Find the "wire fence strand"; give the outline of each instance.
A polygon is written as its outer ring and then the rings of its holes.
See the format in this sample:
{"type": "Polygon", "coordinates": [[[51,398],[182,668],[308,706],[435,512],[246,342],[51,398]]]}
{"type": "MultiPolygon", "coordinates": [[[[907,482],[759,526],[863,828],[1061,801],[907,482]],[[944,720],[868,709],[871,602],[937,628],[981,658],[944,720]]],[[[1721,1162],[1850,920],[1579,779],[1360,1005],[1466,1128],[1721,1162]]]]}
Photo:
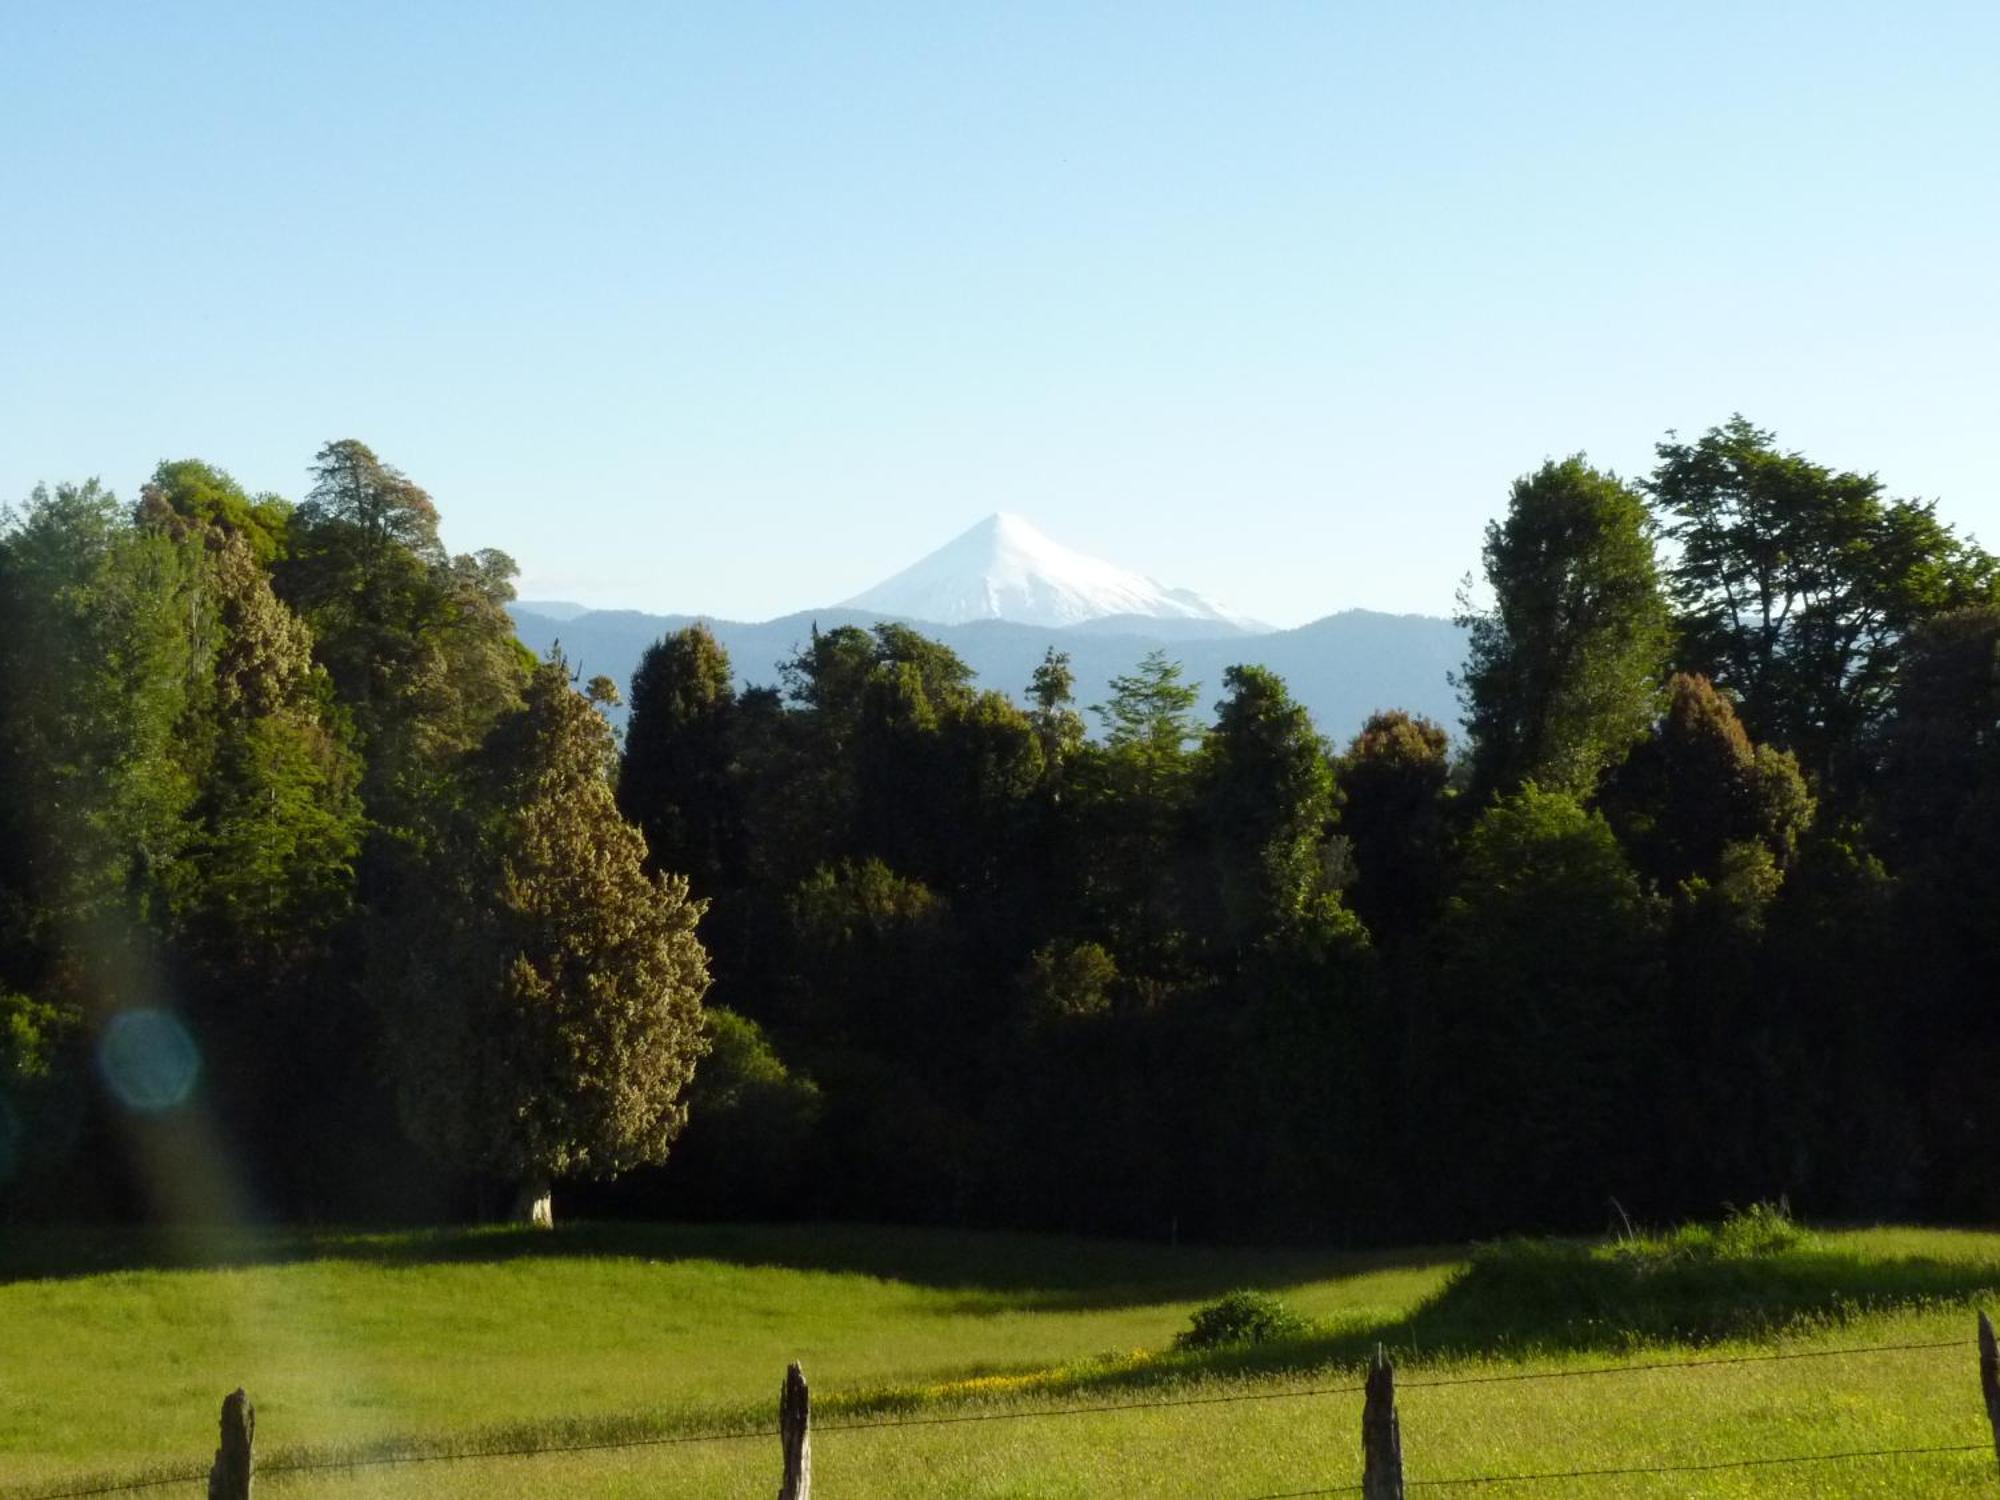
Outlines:
{"type": "MultiPolygon", "coordinates": [[[[1489,1486],[1577,1479],[1682,1474],[1814,1464],[1869,1459],[1950,1455],[1990,1451],[1990,1443],[1842,1451],[1817,1454],[1772,1456],[1678,1464],[1627,1466],[1498,1475],[1477,1475],[1404,1479],[1404,1488],[1489,1486]]],[[[1363,1484],[1355,1483],[1337,1486],[1262,1494],[1246,1500],[1295,1500],[1363,1492],[1363,1484]]]]}
{"type": "MultiPolygon", "coordinates": [[[[501,1447],[370,1453],[270,1460],[257,1466],[265,1474],[326,1472],[410,1464],[493,1460],[775,1438],[777,1428],[734,1428],[690,1433],[661,1434],[565,1443],[529,1443],[501,1447]]],[[[1356,1394],[1366,1389],[1360,1382],[1146,1400],[1085,1403],[1039,1408],[814,1422],[814,1435],[1223,1405],[1356,1394]]],[[[1451,1377],[1400,1382],[1401,1390],[1428,1390],[1492,1384],[1699,1369],[1801,1360],[1968,1348],[1972,1341],[1961,1339],[1850,1346],[1699,1359],[1654,1361],[1584,1368],[1451,1377]]],[[[1681,1467],[1612,1469],[1406,1481],[1406,1487],[1492,1485],[1625,1474],[1683,1472],[1872,1457],[1970,1451],[1982,1444],[1961,1448],[1878,1450],[1787,1458],[1760,1458],[1681,1467]]],[[[200,1482],[206,1472],[190,1469],[176,1474],[105,1482],[58,1490],[31,1487],[9,1490],[0,1500],[78,1500],[200,1482]]],[[[1253,1500],[1275,1500],[1359,1492],[1359,1484],[1288,1492],[1253,1500]]]]}
{"type": "Polygon", "coordinates": [[[1577,1369],[1521,1372],[1398,1382],[1399,1389],[1407,1390],[1651,1372],[1914,1351],[1927,1351],[1973,1347],[1972,1341],[1961,1339],[1891,1344],[1840,1346],[1834,1348],[1682,1360],[1656,1361],[1577,1369]]]}

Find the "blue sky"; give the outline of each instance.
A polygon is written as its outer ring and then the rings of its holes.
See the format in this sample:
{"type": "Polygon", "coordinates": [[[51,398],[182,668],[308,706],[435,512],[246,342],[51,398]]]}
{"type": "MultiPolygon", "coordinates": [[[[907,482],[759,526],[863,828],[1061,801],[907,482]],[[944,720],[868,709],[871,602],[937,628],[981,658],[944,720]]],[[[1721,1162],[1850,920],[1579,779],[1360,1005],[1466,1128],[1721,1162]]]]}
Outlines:
{"type": "Polygon", "coordinates": [[[454,548],[500,545],[521,561],[525,595],[755,619],[855,593],[994,509],[1020,510],[1057,538],[1288,624],[1350,606],[1445,612],[1513,475],[1574,449],[1630,474],[1667,427],[1695,432],[1739,409],[1822,461],[1869,470],[2000,547],[2000,7],[1993,4],[677,6],[21,4],[0,12],[0,498],[94,473],[129,495],[158,458],[197,455],[295,498],[321,441],[359,436],[433,492],[454,548]]]}

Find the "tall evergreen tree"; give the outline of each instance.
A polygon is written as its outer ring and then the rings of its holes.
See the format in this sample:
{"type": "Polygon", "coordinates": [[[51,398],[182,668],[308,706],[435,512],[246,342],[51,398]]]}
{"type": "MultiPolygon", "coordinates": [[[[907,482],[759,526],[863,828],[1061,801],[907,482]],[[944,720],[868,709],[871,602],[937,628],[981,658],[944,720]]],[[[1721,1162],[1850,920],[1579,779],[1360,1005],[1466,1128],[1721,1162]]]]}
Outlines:
{"type": "Polygon", "coordinates": [[[1200,688],[1182,680],[1182,666],[1157,649],[1146,656],[1134,672],[1112,678],[1110,698],[1093,708],[1105,725],[1104,741],[1079,758],[1072,826],[1082,909],[1102,926],[1121,968],[1171,983],[1185,965],[1187,942],[1185,896],[1196,875],[1191,823],[1197,726],[1192,713],[1200,688]]]}
{"type": "Polygon", "coordinates": [[[1196,797],[1213,880],[1214,930],[1220,955],[1240,955],[1279,936],[1339,919],[1337,897],[1330,880],[1329,846],[1335,810],[1333,778],[1326,747],[1305,712],[1273,672],[1258,666],[1233,666],[1224,672],[1228,694],[1218,706],[1217,724],[1203,742],[1196,797]]]}
{"type": "Polygon", "coordinates": [[[438,511],[425,491],[358,441],[341,440],[323,446],[315,461],[312,491],[290,518],[285,555],[277,571],[279,593],[313,626],[316,655],[329,672],[339,700],[352,716],[365,757],[364,793],[377,826],[406,833],[448,796],[447,773],[457,758],[474,748],[499,715],[516,703],[531,662],[516,639],[504,606],[513,598],[514,563],[495,550],[453,559],[438,539],[438,511]]]}
{"type": "Polygon", "coordinates": [[[1449,738],[1441,726],[1398,709],[1373,713],[1334,767],[1340,803],[1339,830],[1348,843],[1355,879],[1347,898],[1372,935],[1385,943],[1413,936],[1429,921],[1441,896],[1445,857],[1449,738]]]}
{"type": "Polygon", "coordinates": [[[1029,693],[1030,719],[1042,744],[1045,770],[1056,777],[1085,741],[1087,733],[1083,719],[1075,708],[1075,678],[1069,654],[1050,646],[1033,673],[1029,693]]]}
{"type": "Polygon", "coordinates": [[[933,822],[929,868],[961,904],[974,903],[990,929],[1012,932],[1035,905],[1035,893],[1021,889],[1039,832],[1037,797],[1048,784],[1045,743],[1031,717],[1001,692],[983,692],[951,707],[939,725],[934,791],[926,804],[933,822]]]}
{"type": "Polygon", "coordinates": [[[0,517],[0,873],[0,981],[79,1021],[96,986],[87,973],[169,911],[176,868],[189,840],[188,810],[199,790],[177,735],[212,661],[191,626],[198,560],[193,548],[170,537],[134,531],[114,497],[94,483],[37,490],[21,512],[0,517]]]}
{"type": "Polygon", "coordinates": [[[1199,684],[1185,683],[1181,664],[1170,659],[1162,648],[1149,652],[1133,673],[1112,677],[1110,698],[1093,708],[1104,724],[1106,745],[1113,753],[1127,755],[1140,771],[1171,779],[1183,770],[1183,759],[1200,734],[1191,714],[1199,697],[1199,684]]]}
{"type": "Polygon", "coordinates": [[[283,984],[347,916],[362,822],[357,794],[359,764],[339,725],[326,675],[312,660],[312,632],[275,595],[250,539],[232,523],[162,517],[141,505],[141,527],[168,529],[193,541],[198,561],[189,606],[213,676],[194,684],[177,736],[198,789],[176,891],[177,927],[207,963],[283,984]]]}
{"type": "Polygon", "coordinates": [[[1626,485],[1574,455],[1515,482],[1506,519],[1488,525],[1484,553],[1486,578],[1494,594],[1492,608],[1460,617],[1470,631],[1468,663],[1460,685],[1472,744],[1475,789],[1482,794],[1508,793],[1530,779],[1546,789],[1588,797],[1603,772],[1621,759],[1655,716],[1669,641],[1667,613],[1660,591],[1647,515],[1642,500],[1626,485]]]}
{"type": "Polygon", "coordinates": [[[733,765],[736,697],[728,654],[704,625],[696,623],[649,646],[633,678],[618,794],[621,811],[645,834],[653,868],[686,874],[699,895],[711,897],[736,876],[741,863],[742,815],[733,765]]]}
{"type": "Polygon", "coordinates": [[[185,882],[203,746],[185,737],[213,670],[214,648],[199,605],[199,552],[183,540],[135,529],[125,508],[95,482],[37,490],[19,512],[0,512],[0,1087],[19,1086],[35,1171],[60,1182],[63,1212],[88,1212],[95,1190],[121,1193],[119,1136],[106,1131],[86,1043],[145,988],[152,1003],[172,1005],[174,996],[160,981],[160,943],[185,882]]]}
{"type": "Polygon", "coordinates": [[[685,876],[647,874],[645,840],[618,812],[607,775],[613,742],[606,720],[572,687],[566,665],[556,657],[536,668],[522,707],[501,721],[478,754],[476,818],[461,829],[447,888],[424,909],[407,912],[388,952],[398,981],[386,996],[400,1096],[410,1130],[447,1160],[518,1184],[517,1212],[546,1223],[552,1177],[607,1176],[663,1160],[686,1118],[683,1094],[703,1045],[700,1001],[708,982],[706,957],[694,930],[703,905],[689,897],[685,876]]]}
{"type": "Polygon", "coordinates": [[[1657,724],[1610,780],[1604,791],[1604,806],[1639,868],[1669,893],[1683,881],[1716,877],[1729,847],[1754,843],[1765,849],[1775,869],[1788,868],[1813,817],[1815,803],[1791,754],[1751,743],[1728,698],[1703,677],[1676,673],[1668,683],[1665,709],[1657,724]]]}
{"type": "Polygon", "coordinates": [[[171,913],[155,927],[205,1054],[209,1104],[219,1125],[244,1141],[243,1169],[279,1202],[298,1202],[317,1173],[314,1133],[356,1125],[358,1060],[373,1049],[365,1014],[340,981],[338,959],[354,909],[357,857],[364,827],[358,792],[360,767],[325,671],[314,663],[311,630],[274,594],[267,565],[281,549],[288,508],[274,497],[247,497],[227,474],[195,459],[160,465],[134,512],[139,533],[173,539],[195,562],[185,610],[192,649],[187,698],[174,743],[197,794],[186,812],[187,840],[166,881],[171,913]],[[321,1108],[344,1094],[346,1108],[321,1108]]]}

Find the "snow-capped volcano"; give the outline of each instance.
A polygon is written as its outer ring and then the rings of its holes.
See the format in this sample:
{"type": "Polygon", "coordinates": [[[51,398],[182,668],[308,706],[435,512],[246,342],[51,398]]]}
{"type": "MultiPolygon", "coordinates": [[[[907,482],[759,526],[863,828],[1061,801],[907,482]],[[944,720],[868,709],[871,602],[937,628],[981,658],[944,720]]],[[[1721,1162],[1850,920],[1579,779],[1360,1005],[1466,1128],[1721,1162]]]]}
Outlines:
{"type": "Polygon", "coordinates": [[[949,625],[991,619],[1056,628],[1116,616],[1213,623],[1224,630],[1261,631],[1267,628],[1191,591],[1166,587],[1148,577],[1080,553],[1055,542],[1019,515],[997,512],[895,576],[844,602],[849,607],[949,625]]]}

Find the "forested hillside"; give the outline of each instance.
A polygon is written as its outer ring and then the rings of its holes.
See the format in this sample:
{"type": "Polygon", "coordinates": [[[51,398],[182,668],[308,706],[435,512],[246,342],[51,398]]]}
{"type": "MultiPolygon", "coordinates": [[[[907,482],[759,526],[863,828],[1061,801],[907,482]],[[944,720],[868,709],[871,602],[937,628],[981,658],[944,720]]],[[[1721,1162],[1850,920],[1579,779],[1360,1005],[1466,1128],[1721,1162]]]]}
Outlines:
{"type": "Polygon", "coordinates": [[[1738,417],[1690,442],[1670,437],[1638,484],[1567,458],[1516,481],[1484,538],[1490,605],[1465,616],[1462,737],[1393,701],[1329,744],[1278,672],[1234,664],[1200,689],[1164,649],[1125,667],[1087,735],[1072,663],[1053,650],[1000,692],[946,645],[894,621],[809,630],[769,686],[748,688],[716,636],[692,623],[654,642],[626,686],[524,650],[510,628],[511,560],[443,551],[430,498],[358,442],[328,444],[302,503],[248,494],[209,464],[165,463],[129,505],[88,484],[37,491],[0,535],[0,1200],[13,1218],[162,1214],[339,1217],[546,1210],[549,1182],[571,1207],[651,1215],[828,1215],[1204,1237],[1386,1241],[1668,1218],[1785,1194],[1810,1214],[1973,1217],[2000,1211],[2000,1107],[1988,1082],[2000,1060],[2000,569],[1926,505],[1814,463],[1738,417]],[[604,715],[622,692],[630,710],[622,745],[604,715]]]}
{"type": "Polygon", "coordinates": [[[1219,633],[1215,626],[1126,616],[1055,629],[996,620],[941,626],[840,607],[752,623],[612,610],[568,612],[561,607],[527,603],[510,606],[520,638],[540,654],[557,645],[585,671],[628,682],[646,648],[662,636],[698,623],[706,626],[728,653],[737,687],[776,684],[781,663],[797,654],[814,629],[891,624],[908,626],[947,646],[973,670],[978,687],[999,690],[1025,707],[1034,669],[1051,645],[1068,656],[1079,704],[1101,704],[1111,691],[1111,682],[1153,649],[1164,650],[1181,664],[1185,680],[1200,687],[1204,710],[1220,697],[1223,672],[1231,665],[1259,665],[1279,674],[1322,733],[1343,739],[1358,731],[1372,711],[1387,701],[1444,722],[1456,717],[1452,673],[1464,662],[1465,631],[1447,618],[1345,610],[1289,631],[1219,633]]]}

